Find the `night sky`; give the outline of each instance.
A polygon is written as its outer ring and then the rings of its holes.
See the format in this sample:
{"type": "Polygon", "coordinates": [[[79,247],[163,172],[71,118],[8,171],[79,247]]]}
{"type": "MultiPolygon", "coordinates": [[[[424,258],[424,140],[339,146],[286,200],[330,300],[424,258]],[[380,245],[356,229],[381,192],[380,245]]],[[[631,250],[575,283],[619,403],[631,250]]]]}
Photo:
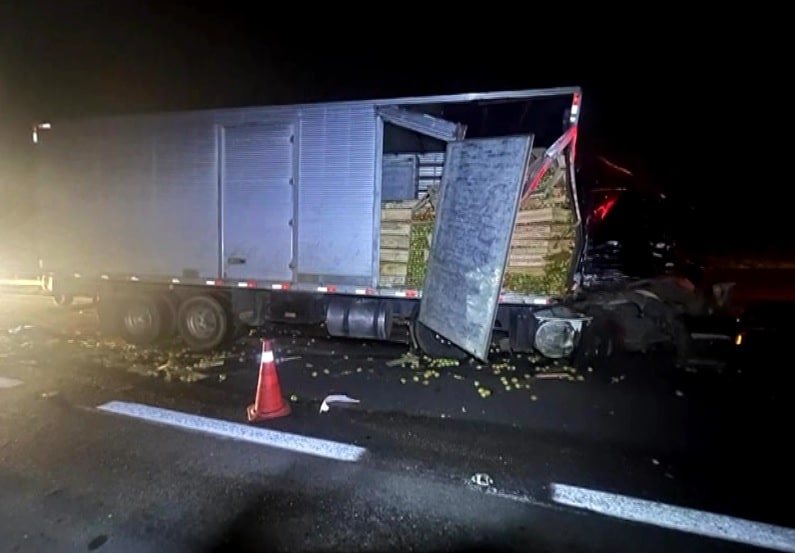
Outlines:
{"type": "Polygon", "coordinates": [[[747,101],[752,64],[737,56],[751,51],[733,39],[726,26],[647,9],[644,15],[600,12],[589,15],[572,6],[547,14],[532,8],[475,12],[470,8],[438,13],[424,4],[363,4],[360,10],[320,9],[311,4],[267,4],[270,12],[246,10],[243,3],[146,1],[48,2],[0,0],[0,108],[4,156],[0,155],[0,179],[13,182],[24,169],[31,121],[85,115],[212,107],[572,85],[585,87],[580,148],[608,156],[647,175],[672,196],[695,207],[699,222],[694,231],[724,244],[760,245],[781,234],[780,223],[790,202],[741,191],[746,178],[739,169],[740,156],[752,153],[761,126],[774,124],[770,113],[747,101]],[[738,218],[748,230],[738,230],[738,218]]]}

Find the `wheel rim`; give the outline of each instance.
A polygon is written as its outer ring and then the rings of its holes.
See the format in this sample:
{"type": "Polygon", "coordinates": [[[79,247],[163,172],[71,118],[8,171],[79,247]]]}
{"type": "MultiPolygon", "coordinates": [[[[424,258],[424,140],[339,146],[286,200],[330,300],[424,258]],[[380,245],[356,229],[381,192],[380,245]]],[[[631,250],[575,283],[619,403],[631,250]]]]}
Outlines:
{"type": "Polygon", "coordinates": [[[124,317],[124,322],[125,328],[130,334],[138,336],[147,332],[154,325],[154,317],[152,313],[148,308],[140,306],[134,306],[128,309],[124,317]]]}
{"type": "Polygon", "coordinates": [[[218,318],[214,310],[205,306],[194,306],[187,311],[185,318],[185,325],[190,335],[199,340],[207,340],[211,338],[216,334],[219,324],[218,318]]]}

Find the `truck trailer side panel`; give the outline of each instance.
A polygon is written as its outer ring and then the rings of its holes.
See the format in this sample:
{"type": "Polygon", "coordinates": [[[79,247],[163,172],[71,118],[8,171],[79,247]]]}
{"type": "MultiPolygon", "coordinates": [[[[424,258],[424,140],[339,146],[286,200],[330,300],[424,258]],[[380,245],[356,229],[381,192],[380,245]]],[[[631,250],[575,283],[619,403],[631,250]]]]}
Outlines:
{"type": "Polygon", "coordinates": [[[165,120],[111,119],[78,123],[66,122],[47,134],[40,151],[39,198],[44,251],[42,256],[48,268],[67,273],[181,274],[189,270],[204,275],[214,275],[218,269],[217,180],[217,144],[213,126],[196,120],[173,124],[165,120]]]}
{"type": "Polygon", "coordinates": [[[263,278],[288,282],[292,282],[294,182],[294,126],[288,123],[282,124],[225,125],[222,130],[221,213],[223,277],[236,279],[263,278]]]}
{"type": "Polygon", "coordinates": [[[377,119],[372,104],[332,109],[325,107],[306,108],[301,111],[300,154],[297,223],[297,269],[299,282],[333,283],[369,286],[374,284],[374,253],[377,249],[380,217],[380,172],[376,171],[377,156],[381,156],[377,128],[377,119]]]}
{"type": "Polygon", "coordinates": [[[39,189],[43,258],[49,271],[89,275],[112,274],[171,277],[226,278],[319,282],[331,277],[338,283],[373,285],[377,230],[376,158],[379,154],[374,105],[359,105],[253,108],[107,118],[58,123],[40,140],[39,189]]]}

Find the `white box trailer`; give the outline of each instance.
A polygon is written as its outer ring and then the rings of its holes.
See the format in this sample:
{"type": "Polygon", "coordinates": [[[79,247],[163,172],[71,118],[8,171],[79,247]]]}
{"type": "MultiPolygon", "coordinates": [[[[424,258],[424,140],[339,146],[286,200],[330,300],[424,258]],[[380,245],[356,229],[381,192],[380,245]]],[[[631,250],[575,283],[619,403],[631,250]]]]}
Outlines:
{"type": "Polygon", "coordinates": [[[575,224],[580,229],[572,163],[581,95],[578,88],[551,89],[137,115],[46,122],[33,128],[39,160],[37,186],[42,244],[41,256],[49,289],[62,305],[78,294],[96,298],[103,328],[141,345],[178,333],[192,349],[213,349],[237,329],[269,322],[324,323],[331,335],[362,339],[389,340],[395,320],[409,322],[415,344],[431,355],[486,357],[492,338],[507,338],[515,351],[538,349],[551,356],[569,352],[584,319],[555,305],[553,298],[503,289],[503,278],[520,197],[536,183],[553,160],[564,159],[575,224]],[[382,202],[418,199],[431,190],[436,219],[424,286],[409,286],[385,279],[381,274],[382,202]],[[546,320],[546,337],[554,326],[565,345],[540,347],[535,338],[546,320]],[[505,113],[486,126],[484,114],[501,111],[505,113]]]}

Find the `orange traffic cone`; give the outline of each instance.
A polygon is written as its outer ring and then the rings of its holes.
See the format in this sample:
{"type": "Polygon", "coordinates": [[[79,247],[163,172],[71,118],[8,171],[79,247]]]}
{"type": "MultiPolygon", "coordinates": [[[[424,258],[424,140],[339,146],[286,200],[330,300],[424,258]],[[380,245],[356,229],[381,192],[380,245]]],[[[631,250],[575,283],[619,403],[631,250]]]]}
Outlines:
{"type": "Polygon", "coordinates": [[[250,405],[247,409],[248,420],[252,422],[281,417],[290,414],[291,410],[289,404],[283,399],[276,366],[273,349],[273,344],[271,340],[263,340],[262,351],[258,382],[254,404],[250,405]]]}

